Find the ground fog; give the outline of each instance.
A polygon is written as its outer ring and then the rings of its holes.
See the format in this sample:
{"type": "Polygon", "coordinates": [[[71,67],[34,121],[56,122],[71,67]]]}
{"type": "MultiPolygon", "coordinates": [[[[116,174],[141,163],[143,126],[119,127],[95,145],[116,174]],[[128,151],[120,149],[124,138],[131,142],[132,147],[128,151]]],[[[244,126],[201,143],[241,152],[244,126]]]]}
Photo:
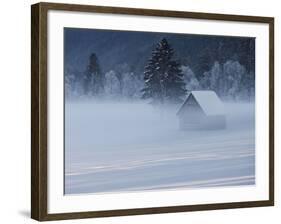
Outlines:
{"type": "Polygon", "coordinates": [[[255,184],[255,118],[254,111],[255,107],[253,103],[225,103],[227,127],[223,130],[180,131],[178,125],[178,120],[176,114],[177,108],[165,108],[161,110],[154,108],[150,104],[140,103],[99,103],[87,102],[81,103],[67,102],[65,106],[65,194],[120,192],[184,188],[194,188],[249,185],[255,184]]]}

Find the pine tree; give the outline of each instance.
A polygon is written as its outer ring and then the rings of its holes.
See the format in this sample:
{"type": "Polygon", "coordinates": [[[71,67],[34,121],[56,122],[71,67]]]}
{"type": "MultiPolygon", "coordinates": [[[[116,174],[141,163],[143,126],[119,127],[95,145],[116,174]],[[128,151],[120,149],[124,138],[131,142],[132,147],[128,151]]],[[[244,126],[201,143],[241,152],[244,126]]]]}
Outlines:
{"type": "Polygon", "coordinates": [[[88,65],[84,75],[83,83],[83,87],[85,95],[91,96],[95,95],[99,95],[103,93],[104,91],[104,76],[101,71],[97,56],[94,53],[90,55],[89,61],[89,65],[88,65]]]}
{"type": "Polygon", "coordinates": [[[183,79],[183,75],[181,70],[180,65],[177,61],[173,59],[174,52],[165,38],[160,41],[160,42],[152,53],[152,56],[149,60],[144,72],[144,76],[145,86],[142,91],[143,93],[142,98],[145,99],[151,98],[153,104],[178,103],[182,101],[181,97],[186,94],[185,83],[183,79]]]}

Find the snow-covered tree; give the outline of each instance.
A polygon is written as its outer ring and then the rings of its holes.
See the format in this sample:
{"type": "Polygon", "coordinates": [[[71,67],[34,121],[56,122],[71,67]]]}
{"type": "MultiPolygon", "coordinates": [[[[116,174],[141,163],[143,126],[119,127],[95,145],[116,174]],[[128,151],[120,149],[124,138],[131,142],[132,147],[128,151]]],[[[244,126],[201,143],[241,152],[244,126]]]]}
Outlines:
{"type": "Polygon", "coordinates": [[[105,87],[104,85],[105,90],[105,94],[110,98],[114,98],[120,96],[120,84],[118,79],[116,75],[116,72],[112,70],[108,71],[110,72],[105,73],[105,87]]]}
{"type": "Polygon", "coordinates": [[[89,63],[85,72],[83,80],[83,87],[85,95],[90,96],[94,96],[101,95],[104,91],[104,76],[102,72],[101,71],[97,56],[93,53],[90,57],[89,59],[89,63]]]}
{"type": "Polygon", "coordinates": [[[78,98],[83,94],[82,89],[81,81],[82,75],[82,73],[69,67],[65,69],[64,77],[65,89],[65,96],[67,99],[71,99],[78,98]]]}
{"type": "Polygon", "coordinates": [[[152,99],[151,103],[155,104],[172,103],[177,103],[182,101],[181,97],[182,97],[186,94],[185,83],[183,79],[183,76],[180,65],[177,61],[173,59],[174,51],[170,46],[167,40],[164,38],[157,44],[156,49],[152,52],[152,56],[149,60],[144,72],[144,76],[145,86],[142,90],[143,93],[142,98],[145,99],[152,99]]]}
{"type": "Polygon", "coordinates": [[[133,72],[129,72],[131,73],[125,73],[123,76],[123,96],[128,99],[136,98],[137,97],[139,92],[140,92],[140,87],[141,89],[142,85],[140,81],[137,77],[133,72]]]}
{"type": "Polygon", "coordinates": [[[245,67],[241,65],[238,61],[227,61],[223,66],[224,75],[226,79],[226,85],[228,89],[227,90],[225,95],[230,98],[235,100],[240,98],[241,97],[240,92],[245,88],[247,88],[247,85],[243,85],[242,80],[242,78],[246,76],[247,74],[245,67]]]}
{"type": "Polygon", "coordinates": [[[130,74],[130,67],[127,63],[124,63],[117,65],[115,69],[116,72],[115,73],[117,78],[119,82],[120,91],[120,95],[123,95],[124,83],[124,78],[129,72],[130,74]]]}
{"type": "Polygon", "coordinates": [[[203,73],[203,78],[201,79],[201,83],[200,83],[202,88],[205,89],[213,90],[217,92],[217,94],[222,95],[223,95],[224,87],[224,79],[222,67],[219,63],[219,62],[216,61],[213,65],[209,71],[203,73]]]}
{"type": "Polygon", "coordinates": [[[109,98],[118,98],[129,99],[140,98],[139,94],[140,90],[143,86],[143,81],[139,79],[137,75],[129,70],[128,68],[130,68],[125,64],[123,64],[116,67],[117,72],[114,70],[110,70],[109,72],[105,73],[105,96],[109,98]]]}
{"type": "Polygon", "coordinates": [[[186,90],[189,91],[200,89],[200,85],[194,73],[189,66],[181,66],[181,68],[183,75],[184,80],[186,84],[186,90]]]}
{"type": "Polygon", "coordinates": [[[203,89],[209,89],[214,91],[221,97],[227,99],[235,100],[239,100],[243,99],[244,100],[252,98],[254,94],[254,85],[249,78],[254,75],[248,73],[245,67],[237,61],[232,60],[228,60],[222,65],[216,61],[213,65],[210,71],[205,72],[200,84],[203,89]]]}

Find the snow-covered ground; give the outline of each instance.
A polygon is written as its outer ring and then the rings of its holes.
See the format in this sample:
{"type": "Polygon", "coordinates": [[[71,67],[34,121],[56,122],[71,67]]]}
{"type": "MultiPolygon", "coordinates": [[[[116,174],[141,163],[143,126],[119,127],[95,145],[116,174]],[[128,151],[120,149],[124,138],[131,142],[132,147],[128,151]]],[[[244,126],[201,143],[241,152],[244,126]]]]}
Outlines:
{"type": "Polygon", "coordinates": [[[66,103],[65,108],[65,194],[138,191],[161,189],[190,188],[248,185],[255,184],[255,125],[254,104],[240,103],[226,103],[227,117],[227,126],[225,130],[193,131],[184,132],[179,130],[177,117],[174,110],[167,109],[161,112],[144,103],[66,103]]]}

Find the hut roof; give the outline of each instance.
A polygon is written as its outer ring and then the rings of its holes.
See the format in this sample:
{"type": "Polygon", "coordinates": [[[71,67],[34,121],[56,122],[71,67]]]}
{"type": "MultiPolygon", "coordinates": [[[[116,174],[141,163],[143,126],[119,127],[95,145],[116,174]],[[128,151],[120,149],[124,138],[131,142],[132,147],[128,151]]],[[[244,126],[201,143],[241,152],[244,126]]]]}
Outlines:
{"type": "Polygon", "coordinates": [[[204,112],[207,116],[222,115],[226,114],[225,113],[224,105],[223,104],[217,95],[214,91],[192,91],[188,96],[184,103],[182,105],[177,113],[178,116],[181,112],[182,112],[185,107],[185,106],[188,101],[190,96],[193,95],[193,96],[204,112]]]}

